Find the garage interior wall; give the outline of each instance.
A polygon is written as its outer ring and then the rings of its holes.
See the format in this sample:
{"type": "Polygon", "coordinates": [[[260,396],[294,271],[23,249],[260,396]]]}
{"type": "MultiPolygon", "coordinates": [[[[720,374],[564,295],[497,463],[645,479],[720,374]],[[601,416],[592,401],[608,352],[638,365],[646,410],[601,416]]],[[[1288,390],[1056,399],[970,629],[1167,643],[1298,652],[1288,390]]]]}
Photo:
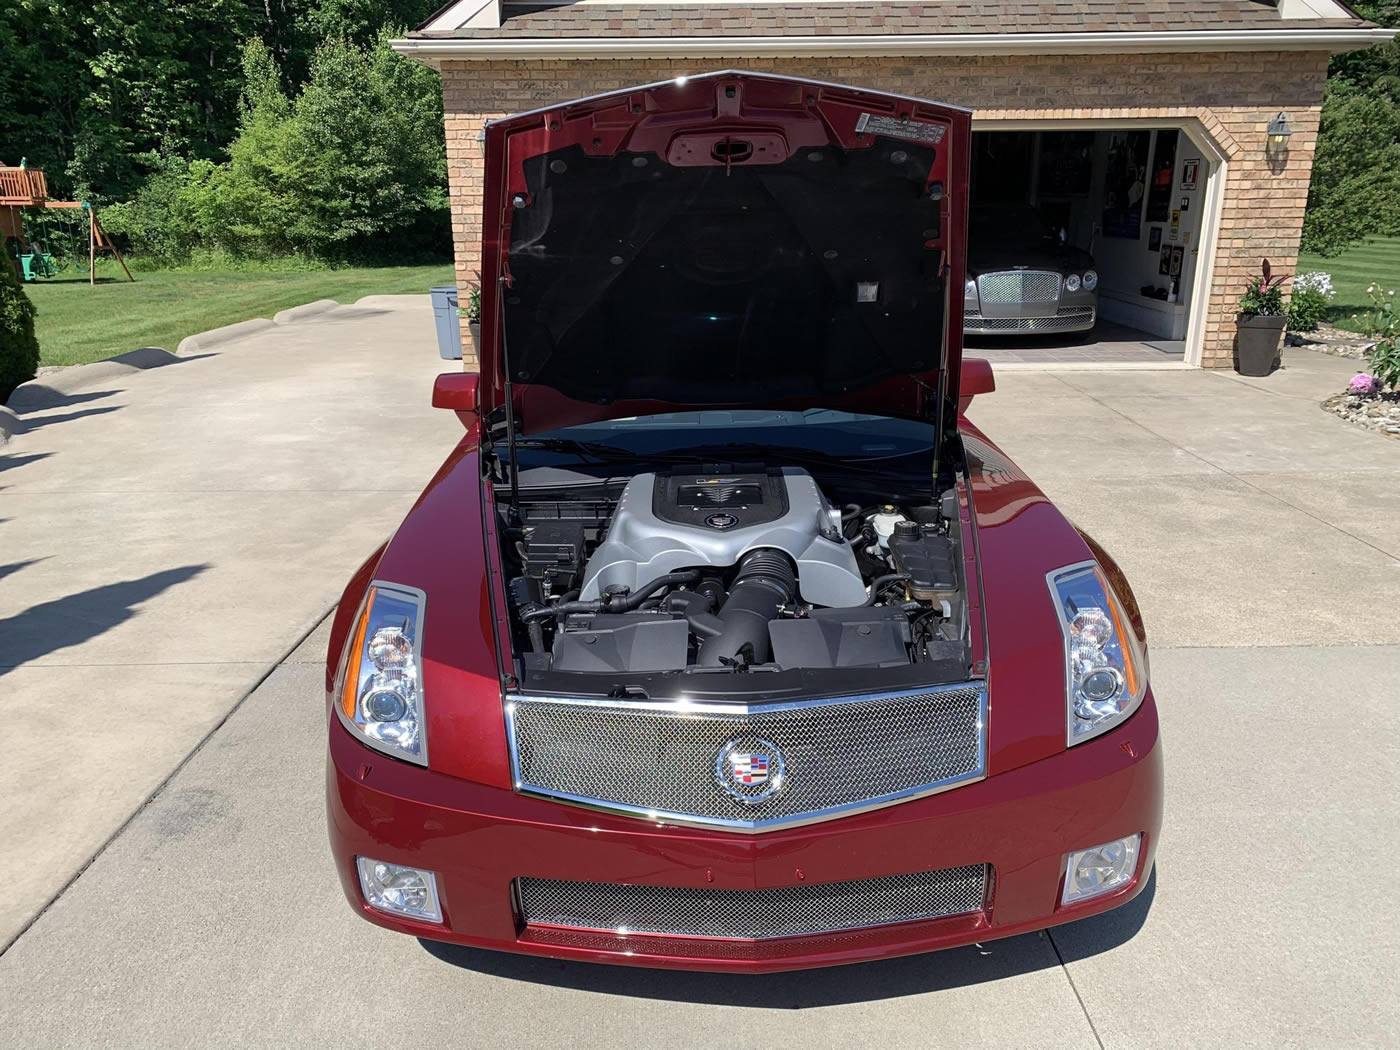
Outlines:
{"type": "MultiPolygon", "coordinates": [[[[1201,364],[1206,367],[1231,367],[1238,300],[1248,279],[1259,271],[1261,259],[1268,257],[1277,272],[1292,272],[1297,256],[1328,60],[1325,52],[1250,52],[1237,54],[888,57],[761,59],[736,55],[703,60],[638,59],[442,61],[442,73],[457,282],[469,287],[479,269],[482,159],[478,137],[483,121],[579,97],[688,74],[731,68],[809,77],[918,96],[972,108],[981,128],[994,121],[1149,120],[1163,128],[1197,120],[1228,162],[1209,289],[1196,289],[1210,298],[1202,322],[1201,364]],[[1284,110],[1294,130],[1285,156],[1270,158],[1265,151],[1267,123],[1284,110]]],[[[464,330],[464,368],[474,369],[477,364],[464,330]]]]}
{"type": "Polygon", "coordinates": [[[1093,254],[1099,276],[1099,313],[1103,319],[1171,342],[1185,339],[1211,167],[1210,155],[1197,147],[1182,128],[1049,128],[1030,130],[990,130],[974,128],[971,199],[974,206],[1030,203],[1052,229],[1062,230],[1068,243],[1093,254]],[[1132,207],[1114,210],[1114,222],[1107,221],[1106,209],[1111,209],[1108,172],[1113,159],[1120,174],[1125,166],[1138,170],[1132,207]],[[1159,298],[1144,294],[1150,288],[1159,298]]]}

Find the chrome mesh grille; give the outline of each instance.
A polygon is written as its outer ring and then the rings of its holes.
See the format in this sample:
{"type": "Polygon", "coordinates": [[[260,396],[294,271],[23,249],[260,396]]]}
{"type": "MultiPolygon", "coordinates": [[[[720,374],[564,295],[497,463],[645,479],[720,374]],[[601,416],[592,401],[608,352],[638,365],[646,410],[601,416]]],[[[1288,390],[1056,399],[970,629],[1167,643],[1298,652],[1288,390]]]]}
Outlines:
{"type": "Polygon", "coordinates": [[[988,870],[983,864],[918,873],[833,883],[755,890],[723,890],[594,883],[530,878],[517,879],[517,898],[526,925],[716,938],[761,939],[833,932],[972,913],[983,909],[988,870]]]}
{"type": "Polygon", "coordinates": [[[1093,307],[1061,308],[1054,316],[1040,317],[1003,317],[989,318],[970,312],[965,315],[964,326],[965,331],[1011,332],[1019,331],[1032,332],[1053,332],[1086,327],[1093,323],[1095,314],[1093,307]]]}
{"type": "Polygon", "coordinates": [[[983,306],[992,306],[1031,303],[1052,303],[1058,300],[1060,292],[1061,275],[1055,272],[1026,270],[1000,272],[985,274],[978,278],[979,299],[983,306]]]}
{"type": "Polygon", "coordinates": [[[852,811],[943,789],[982,776],[984,761],[984,698],[980,685],[974,683],[927,692],[747,706],[718,703],[681,705],[667,702],[584,701],[550,698],[519,698],[506,705],[515,779],[520,790],[641,814],[749,830],[840,816],[852,811]],[[766,797],[734,779],[719,757],[733,746],[746,753],[771,753],[766,797]]]}

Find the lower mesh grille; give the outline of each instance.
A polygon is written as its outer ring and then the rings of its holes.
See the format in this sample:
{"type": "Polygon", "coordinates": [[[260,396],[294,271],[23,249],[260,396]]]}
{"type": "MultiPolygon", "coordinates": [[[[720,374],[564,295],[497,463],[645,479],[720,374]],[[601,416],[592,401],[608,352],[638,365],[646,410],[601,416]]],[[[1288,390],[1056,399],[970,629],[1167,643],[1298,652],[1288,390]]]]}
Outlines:
{"type": "Polygon", "coordinates": [[[974,913],[983,909],[988,870],[983,864],[918,873],[835,883],[757,890],[721,890],[594,883],[527,878],[517,879],[516,888],[523,920],[528,925],[647,934],[737,939],[763,939],[826,933],[974,913]]]}
{"type": "Polygon", "coordinates": [[[964,329],[970,332],[1011,332],[1015,331],[1052,332],[1085,327],[1093,323],[1095,315],[1093,307],[1062,308],[1054,316],[1038,317],[985,317],[970,311],[965,314],[964,329]]]}

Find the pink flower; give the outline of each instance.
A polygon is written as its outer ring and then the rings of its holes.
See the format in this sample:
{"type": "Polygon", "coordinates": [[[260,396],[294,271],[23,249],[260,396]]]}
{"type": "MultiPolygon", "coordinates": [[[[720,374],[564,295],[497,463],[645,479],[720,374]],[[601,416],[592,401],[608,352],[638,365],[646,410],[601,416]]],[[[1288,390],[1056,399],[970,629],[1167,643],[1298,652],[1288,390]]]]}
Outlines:
{"type": "Polygon", "coordinates": [[[1370,393],[1374,391],[1375,387],[1375,381],[1372,376],[1362,373],[1356,375],[1350,380],[1348,388],[1350,392],[1357,393],[1370,393]]]}

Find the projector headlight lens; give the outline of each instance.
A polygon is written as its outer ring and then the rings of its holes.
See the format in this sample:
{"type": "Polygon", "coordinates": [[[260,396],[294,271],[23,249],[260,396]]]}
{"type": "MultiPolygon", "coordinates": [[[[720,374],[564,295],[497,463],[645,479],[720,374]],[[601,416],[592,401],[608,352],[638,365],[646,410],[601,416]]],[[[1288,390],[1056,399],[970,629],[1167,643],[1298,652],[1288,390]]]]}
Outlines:
{"type": "Polygon", "coordinates": [[[408,761],[426,765],[427,759],[424,730],[420,643],[425,597],[422,590],[378,581],[371,585],[348,644],[337,697],[337,711],[343,723],[369,746],[408,761]]]}
{"type": "Polygon", "coordinates": [[[422,921],[442,923],[442,916],[433,872],[371,859],[359,856],[356,860],[362,892],[367,903],[378,910],[422,921]]]}
{"type": "Polygon", "coordinates": [[[1065,278],[1064,285],[1065,289],[1069,292],[1077,292],[1081,286],[1081,278],[1076,274],[1070,274],[1065,278]]]}
{"type": "Polygon", "coordinates": [[[1122,606],[1096,562],[1087,562],[1050,573],[1049,582],[1065,638],[1067,705],[1067,745],[1073,745],[1103,733],[1128,718],[1139,705],[1146,691],[1145,659],[1122,606]]]}
{"type": "Polygon", "coordinates": [[[1061,904],[1066,905],[1100,896],[1121,888],[1131,882],[1136,872],[1140,846],[1141,834],[1134,835],[1086,850],[1074,852],[1068,855],[1061,904]]]}
{"type": "Polygon", "coordinates": [[[1098,276],[1095,270],[1087,270],[1083,276],[1082,282],[1084,290],[1093,290],[1096,286],[1098,282],[1098,276]]]}

